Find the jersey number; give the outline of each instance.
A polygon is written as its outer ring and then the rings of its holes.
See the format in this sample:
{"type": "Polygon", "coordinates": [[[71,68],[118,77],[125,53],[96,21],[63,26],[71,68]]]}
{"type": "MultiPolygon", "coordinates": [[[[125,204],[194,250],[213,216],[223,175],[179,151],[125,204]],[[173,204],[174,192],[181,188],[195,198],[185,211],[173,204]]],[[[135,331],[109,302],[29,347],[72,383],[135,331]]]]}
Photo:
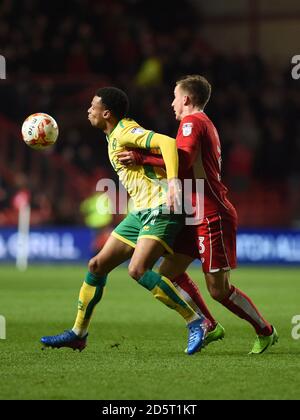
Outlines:
{"type": "Polygon", "coordinates": [[[198,237],[199,243],[198,245],[199,249],[199,254],[203,254],[205,252],[205,248],[204,241],[205,237],[201,236],[198,237]]]}

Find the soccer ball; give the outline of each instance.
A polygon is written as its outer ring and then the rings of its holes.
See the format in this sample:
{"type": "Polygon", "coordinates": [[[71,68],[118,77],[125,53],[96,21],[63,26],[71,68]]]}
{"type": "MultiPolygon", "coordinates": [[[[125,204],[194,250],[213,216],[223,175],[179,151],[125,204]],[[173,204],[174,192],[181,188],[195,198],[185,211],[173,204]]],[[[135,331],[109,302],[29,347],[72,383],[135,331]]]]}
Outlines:
{"type": "Polygon", "coordinates": [[[47,148],[55,143],[57,139],[59,133],[58,126],[54,118],[47,114],[43,113],[35,113],[26,118],[22,126],[22,135],[23,139],[27,145],[34,149],[43,149],[47,148]]]}

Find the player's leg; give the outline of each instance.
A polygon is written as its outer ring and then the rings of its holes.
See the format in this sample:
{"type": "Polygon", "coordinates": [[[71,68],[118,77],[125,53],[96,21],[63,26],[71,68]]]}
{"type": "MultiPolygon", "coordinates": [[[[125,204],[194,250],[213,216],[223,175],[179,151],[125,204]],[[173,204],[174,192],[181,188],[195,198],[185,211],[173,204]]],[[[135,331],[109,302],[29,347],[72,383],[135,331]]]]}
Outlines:
{"type": "Polygon", "coordinates": [[[193,226],[185,226],[176,238],[175,240],[174,249],[175,254],[166,256],[163,261],[160,267],[160,272],[169,277],[177,289],[185,298],[185,299],[196,312],[204,315],[211,322],[210,330],[214,330],[217,324],[217,322],[210,312],[201,294],[199,289],[186,272],[187,269],[193,260],[199,259],[198,242],[197,227],[193,226]]]}
{"type": "Polygon", "coordinates": [[[257,335],[254,345],[250,353],[257,354],[262,353],[269,347],[277,342],[278,338],[277,332],[273,326],[265,320],[251,299],[243,292],[230,283],[229,278],[229,271],[220,270],[218,273],[206,273],[205,277],[208,289],[212,297],[219,302],[234,314],[250,323],[256,331],[257,335]]]}
{"type": "Polygon", "coordinates": [[[170,308],[173,309],[185,319],[189,332],[188,343],[186,353],[191,355],[200,350],[203,346],[205,337],[207,330],[207,322],[205,318],[200,316],[195,312],[178,292],[169,279],[162,275],[153,271],[152,268],[155,263],[165,252],[165,247],[158,241],[154,239],[144,238],[140,238],[138,242],[129,266],[129,274],[142,286],[151,292],[155,298],[170,308]]]}
{"type": "Polygon", "coordinates": [[[216,321],[209,310],[198,288],[186,272],[187,268],[193,260],[191,256],[180,254],[176,254],[172,255],[169,255],[164,258],[159,268],[160,273],[171,279],[172,282],[176,288],[190,306],[201,316],[203,316],[210,321],[207,334],[205,338],[205,346],[212,342],[217,341],[224,338],[225,331],[221,324],[216,321]]]}
{"type": "Polygon", "coordinates": [[[262,345],[258,350],[259,345],[256,345],[252,352],[258,353],[262,352],[277,340],[277,333],[270,323],[265,320],[251,299],[243,292],[230,283],[230,268],[236,268],[236,228],[235,221],[227,218],[222,218],[220,214],[215,217],[208,218],[206,226],[202,227],[203,244],[205,259],[203,263],[203,269],[208,289],[211,296],[236,315],[250,323],[255,330],[258,336],[257,340],[260,341],[260,337],[264,337],[261,341],[262,345]]]}
{"type": "Polygon", "coordinates": [[[186,271],[191,262],[196,259],[200,259],[202,250],[201,239],[199,241],[198,226],[185,226],[176,238],[174,246],[175,256],[167,256],[163,261],[160,269],[169,274],[172,281],[178,290],[182,291],[186,299],[196,312],[202,314],[210,321],[210,325],[208,333],[206,337],[205,344],[208,344],[209,342],[218,340],[224,337],[224,329],[215,319],[209,310],[201,294],[199,289],[189,276],[186,271]]]}
{"type": "Polygon", "coordinates": [[[159,300],[169,307],[176,310],[188,323],[200,318],[193,309],[183,300],[170,280],[164,276],[153,271],[152,269],[157,260],[165,253],[166,249],[160,242],[154,239],[146,238],[141,237],[138,241],[130,262],[128,270],[131,277],[135,279],[141,285],[150,291],[151,291],[155,298],[159,300]]]}
{"type": "Polygon", "coordinates": [[[130,258],[133,252],[133,247],[123,242],[111,235],[100,252],[88,262],[88,272],[80,291],[78,305],[78,311],[75,323],[72,329],[79,337],[85,336],[86,335],[93,311],[96,305],[102,298],[108,274],[115,268],[130,258]]]}
{"type": "Polygon", "coordinates": [[[72,330],[68,330],[64,333],[56,336],[50,336],[42,337],[41,341],[44,345],[52,347],[69,347],[81,350],[85,347],[86,343],[87,332],[95,306],[101,300],[106,283],[108,273],[123,262],[129,259],[133,252],[133,248],[129,245],[112,236],[110,236],[103,248],[96,256],[91,259],[88,265],[89,270],[80,290],[77,316],[72,330]]]}

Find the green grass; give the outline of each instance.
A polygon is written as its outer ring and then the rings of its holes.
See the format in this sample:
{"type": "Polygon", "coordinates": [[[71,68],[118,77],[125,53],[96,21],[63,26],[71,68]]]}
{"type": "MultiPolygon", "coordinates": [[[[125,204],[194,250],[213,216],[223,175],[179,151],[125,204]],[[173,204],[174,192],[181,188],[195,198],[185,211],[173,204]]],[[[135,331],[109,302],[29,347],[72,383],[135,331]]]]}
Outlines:
{"type": "Polygon", "coordinates": [[[165,307],[127,276],[126,269],[118,269],[111,274],[105,296],[97,309],[90,331],[88,347],[81,353],[66,349],[41,351],[40,336],[57,333],[73,325],[79,288],[85,275],[85,267],[32,267],[25,273],[20,273],[10,267],[0,267],[0,313],[7,318],[7,340],[0,340],[0,399],[155,399],[300,399],[300,364],[300,340],[293,340],[291,336],[291,318],[296,314],[300,314],[300,269],[241,268],[232,274],[232,282],[251,296],[266,318],[275,324],[280,336],[280,342],[268,352],[260,356],[247,356],[248,352],[252,346],[255,335],[251,327],[208,297],[201,272],[197,269],[191,270],[192,278],[197,279],[211,309],[226,329],[226,337],[224,341],[212,344],[196,356],[186,356],[183,351],[186,345],[187,332],[184,323],[177,314],[165,307]]]}

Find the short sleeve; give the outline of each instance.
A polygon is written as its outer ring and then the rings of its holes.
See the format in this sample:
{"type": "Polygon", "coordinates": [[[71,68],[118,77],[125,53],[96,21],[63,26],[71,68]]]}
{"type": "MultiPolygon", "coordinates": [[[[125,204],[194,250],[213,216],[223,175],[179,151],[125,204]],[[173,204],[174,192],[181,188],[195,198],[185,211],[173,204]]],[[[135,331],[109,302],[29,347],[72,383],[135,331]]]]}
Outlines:
{"type": "Polygon", "coordinates": [[[122,130],[122,134],[119,139],[119,144],[122,146],[141,148],[146,149],[150,149],[151,147],[151,138],[153,137],[154,133],[153,131],[147,130],[138,125],[135,127],[127,127],[122,130]]]}

